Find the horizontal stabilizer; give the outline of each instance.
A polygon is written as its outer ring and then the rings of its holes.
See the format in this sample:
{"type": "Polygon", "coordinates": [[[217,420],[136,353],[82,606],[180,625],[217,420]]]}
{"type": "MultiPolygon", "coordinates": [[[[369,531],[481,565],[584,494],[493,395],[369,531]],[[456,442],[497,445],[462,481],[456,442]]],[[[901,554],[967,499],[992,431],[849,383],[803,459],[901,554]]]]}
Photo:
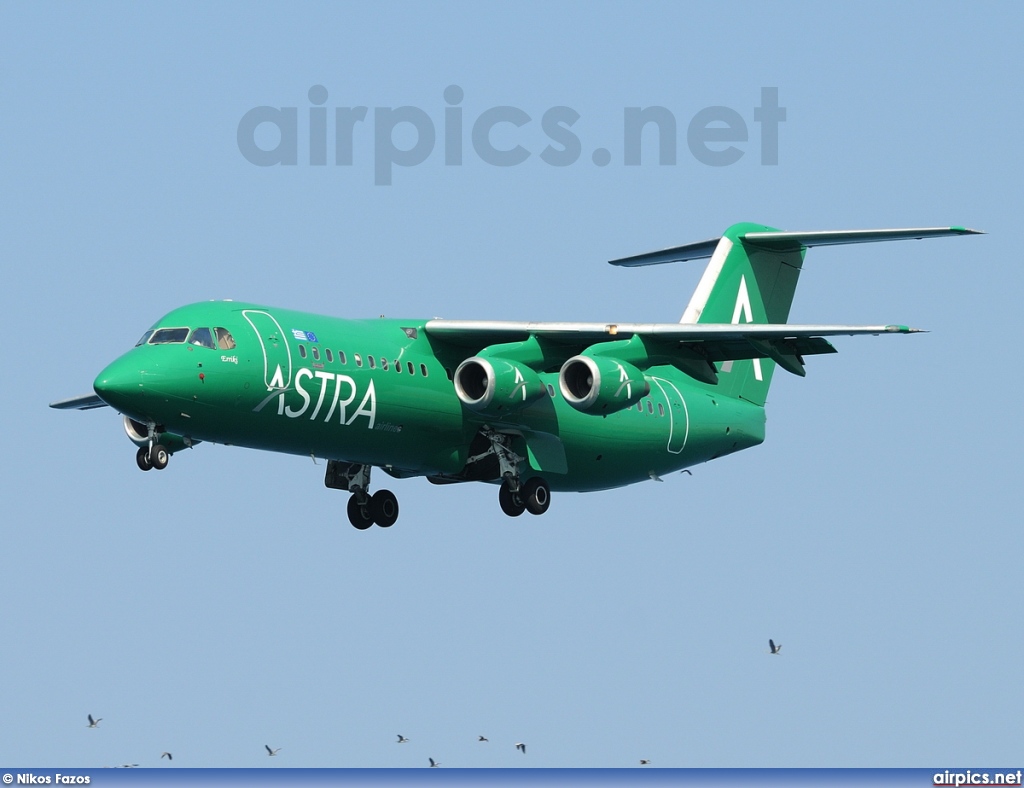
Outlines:
{"type": "MultiPolygon", "coordinates": [[[[962,227],[935,227],[864,230],[834,230],[797,232],[761,231],[743,233],[738,237],[742,242],[775,251],[796,250],[809,247],[925,238],[980,234],[984,232],[962,227]]],[[[721,238],[713,238],[707,240],[608,261],[614,266],[634,267],[711,258],[721,238]]]]}
{"type": "Polygon", "coordinates": [[[692,243],[670,248],[631,256],[609,261],[613,265],[628,267],[635,267],[710,258],[721,238],[716,237],[704,241],[692,243]]]}
{"type": "Polygon", "coordinates": [[[776,250],[783,250],[791,248],[824,246],[887,241],[979,234],[985,234],[979,231],[962,227],[914,228],[867,230],[788,232],[748,232],[739,237],[745,242],[776,250]]]}
{"type": "Polygon", "coordinates": [[[108,406],[98,395],[93,394],[91,395],[85,395],[73,398],[57,401],[50,403],[50,408],[61,409],[67,409],[86,410],[108,406]]]}

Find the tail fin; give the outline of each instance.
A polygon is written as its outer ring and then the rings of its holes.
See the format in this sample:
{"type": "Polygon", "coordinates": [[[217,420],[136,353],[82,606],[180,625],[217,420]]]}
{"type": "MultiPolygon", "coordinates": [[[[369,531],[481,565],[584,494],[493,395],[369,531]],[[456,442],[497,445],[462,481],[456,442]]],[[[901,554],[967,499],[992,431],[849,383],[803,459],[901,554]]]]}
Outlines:
{"type": "MultiPolygon", "coordinates": [[[[740,223],[732,226],[719,238],[611,261],[615,265],[640,266],[705,258],[711,259],[681,319],[681,323],[727,324],[758,323],[783,324],[787,322],[806,249],[813,246],[976,234],[980,231],[956,227],[837,231],[783,232],[758,224],[740,223]]],[[[764,406],[776,362],[767,358],[754,358],[720,363],[719,387],[723,394],[764,406]]]]}
{"type": "MultiPolygon", "coordinates": [[[[799,242],[773,249],[759,246],[743,239],[747,233],[776,232],[772,227],[742,222],[727,229],[716,246],[709,263],[681,319],[680,323],[715,323],[719,324],[764,323],[782,324],[787,322],[806,250],[799,242]]],[[[754,358],[720,363],[719,386],[724,395],[743,399],[764,406],[776,363],[769,359],[754,358]]]]}

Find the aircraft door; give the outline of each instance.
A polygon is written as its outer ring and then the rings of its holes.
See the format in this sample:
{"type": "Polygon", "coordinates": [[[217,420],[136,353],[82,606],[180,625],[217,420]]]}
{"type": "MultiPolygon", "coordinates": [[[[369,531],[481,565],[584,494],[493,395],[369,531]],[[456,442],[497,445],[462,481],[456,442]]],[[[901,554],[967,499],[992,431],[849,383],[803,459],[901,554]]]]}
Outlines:
{"type": "Polygon", "coordinates": [[[291,384],[292,368],[291,357],[285,334],[277,320],[267,312],[260,310],[244,310],[242,314],[253,328],[259,340],[263,354],[265,366],[265,382],[268,391],[287,389],[291,384]]]}
{"type": "Polygon", "coordinates": [[[669,381],[661,378],[654,377],[650,378],[660,390],[663,396],[668,410],[669,422],[669,433],[667,451],[673,454],[680,454],[685,447],[688,438],[689,420],[685,400],[677,387],[669,381]]]}

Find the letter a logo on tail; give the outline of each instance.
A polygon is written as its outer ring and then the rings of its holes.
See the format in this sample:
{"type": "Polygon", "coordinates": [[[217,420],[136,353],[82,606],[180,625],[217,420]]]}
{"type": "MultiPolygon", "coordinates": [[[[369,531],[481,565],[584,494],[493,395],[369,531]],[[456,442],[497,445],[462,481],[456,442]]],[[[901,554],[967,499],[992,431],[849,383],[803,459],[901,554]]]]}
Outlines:
{"type": "MultiPolygon", "coordinates": [[[[744,323],[753,323],[751,302],[744,275],[742,274],[731,324],[738,325],[742,315],[744,323]]],[[[763,380],[760,358],[753,358],[753,366],[756,380],[763,380]]],[[[733,363],[731,360],[723,364],[721,371],[726,372],[731,372],[733,363]]]]}

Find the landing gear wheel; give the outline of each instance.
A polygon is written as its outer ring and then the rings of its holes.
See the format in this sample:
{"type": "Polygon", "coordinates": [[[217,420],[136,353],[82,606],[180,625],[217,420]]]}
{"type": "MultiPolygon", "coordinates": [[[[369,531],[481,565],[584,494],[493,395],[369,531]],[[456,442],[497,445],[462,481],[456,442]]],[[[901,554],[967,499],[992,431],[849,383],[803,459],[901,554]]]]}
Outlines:
{"type": "Polygon", "coordinates": [[[150,455],[148,447],[142,447],[138,449],[136,457],[137,464],[140,469],[144,471],[148,471],[153,467],[150,459],[150,455]]]}
{"type": "Polygon", "coordinates": [[[391,527],[397,520],[399,513],[399,505],[396,497],[390,490],[379,490],[370,498],[370,509],[374,523],[383,528],[391,527]]]}
{"type": "Polygon", "coordinates": [[[369,528],[375,523],[370,509],[370,505],[361,506],[356,495],[352,495],[349,500],[347,507],[347,512],[350,522],[356,529],[365,530],[369,528]]]}
{"type": "Polygon", "coordinates": [[[521,491],[512,492],[508,481],[503,481],[499,490],[499,503],[502,510],[505,514],[511,517],[516,517],[521,515],[525,511],[526,506],[522,498],[521,491]]]}
{"type": "Polygon", "coordinates": [[[534,515],[540,515],[546,512],[551,502],[550,489],[547,483],[541,477],[532,477],[522,485],[520,492],[523,502],[527,511],[534,515]]]}
{"type": "Polygon", "coordinates": [[[149,460],[153,468],[159,470],[165,469],[169,461],[169,453],[165,447],[159,444],[155,444],[150,450],[149,455],[149,460]]]}

